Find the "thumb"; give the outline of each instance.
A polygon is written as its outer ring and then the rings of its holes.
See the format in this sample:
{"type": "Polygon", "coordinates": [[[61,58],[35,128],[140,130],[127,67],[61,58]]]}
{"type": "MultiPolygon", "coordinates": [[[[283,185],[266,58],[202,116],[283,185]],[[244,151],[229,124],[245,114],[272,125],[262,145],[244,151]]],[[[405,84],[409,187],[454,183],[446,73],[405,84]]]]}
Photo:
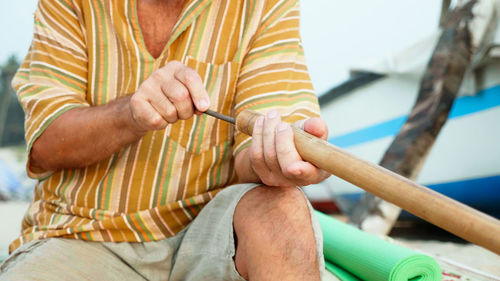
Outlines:
{"type": "Polygon", "coordinates": [[[328,136],[328,129],[325,122],[320,118],[314,117],[313,118],[305,119],[295,122],[295,126],[297,126],[302,129],[306,132],[324,140],[326,140],[328,136]]]}

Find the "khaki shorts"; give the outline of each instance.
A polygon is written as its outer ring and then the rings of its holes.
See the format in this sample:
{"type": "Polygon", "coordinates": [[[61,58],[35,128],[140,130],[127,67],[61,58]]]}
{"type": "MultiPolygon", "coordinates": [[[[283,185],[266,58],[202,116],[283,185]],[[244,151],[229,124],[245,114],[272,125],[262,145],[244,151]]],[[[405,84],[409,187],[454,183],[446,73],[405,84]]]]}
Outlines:
{"type": "MultiPolygon", "coordinates": [[[[158,241],[138,243],[91,242],[69,239],[54,238],[35,241],[26,244],[17,249],[0,267],[0,280],[49,280],[53,281],[82,280],[117,280],[121,281],[132,280],[244,280],[237,272],[233,258],[235,254],[233,223],[233,213],[238,202],[245,193],[258,185],[252,184],[241,184],[226,188],[207,204],[194,221],[186,228],[174,237],[158,241]]],[[[316,239],[320,269],[323,274],[324,262],[322,252],[322,238],[320,228],[315,216],[311,213],[316,239]]]]}

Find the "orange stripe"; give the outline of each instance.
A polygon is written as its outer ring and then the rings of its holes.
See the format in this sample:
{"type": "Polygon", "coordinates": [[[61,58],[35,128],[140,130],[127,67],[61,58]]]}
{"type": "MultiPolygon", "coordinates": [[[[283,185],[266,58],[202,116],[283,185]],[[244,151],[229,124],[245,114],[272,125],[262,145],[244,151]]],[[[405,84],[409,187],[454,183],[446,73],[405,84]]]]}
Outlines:
{"type": "Polygon", "coordinates": [[[282,9],[277,10],[280,12],[275,12],[273,17],[269,18],[266,25],[264,25],[258,30],[257,34],[261,33],[264,30],[271,24],[274,23],[274,19],[275,19],[279,16],[280,16],[282,11],[288,8],[290,6],[284,5],[280,8],[282,9]]]}
{"type": "Polygon", "coordinates": [[[19,93],[19,97],[21,97],[28,94],[33,91],[41,87],[40,85],[35,85],[29,89],[25,91],[23,91],[19,93]]]}
{"type": "MultiPolygon", "coordinates": [[[[183,200],[183,201],[192,212],[196,215],[198,215],[199,212],[196,210],[190,202],[189,200],[183,200]]],[[[193,202],[194,200],[196,204],[198,204],[194,198],[193,197],[193,202]]]]}
{"type": "Polygon", "coordinates": [[[213,182],[216,183],[217,177],[217,175],[218,169],[222,169],[222,166],[220,164],[222,163],[223,159],[222,159],[224,151],[224,150],[222,147],[220,150],[219,156],[219,160],[216,164],[218,165],[214,165],[213,182]]]}
{"type": "Polygon", "coordinates": [[[136,220],[133,215],[128,216],[131,218],[134,224],[138,230],[142,233],[144,238],[149,242],[150,241],[145,232],[140,226],[136,220]]]}
{"type": "Polygon", "coordinates": [[[172,142],[169,142],[168,145],[167,150],[167,154],[164,169],[162,172],[162,177],[160,183],[159,189],[160,189],[158,196],[158,202],[161,202],[162,195],[164,190],[163,186],[164,184],[167,171],[168,167],[168,159],[170,158],[173,147],[172,142]]]}
{"type": "Polygon", "coordinates": [[[74,80],[70,80],[66,77],[58,74],[50,70],[41,68],[34,67],[33,69],[32,67],[32,71],[37,71],[47,73],[64,80],[70,83],[75,84],[76,84],[85,90],[87,89],[87,85],[74,80]]]}
{"type": "MultiPolygon", "coordinates": [[[[140,40],[140,42],[136,42],[138,47],[141,51],[141,53],[145,54],[149,54],[149,52],[146,48],[145,43],[142,36],[142,31],[139,24],[136,22],[137,10],[137,1],[136,0],[132,1],[131,0],[133,11],[132,20],[132,24],[134,28],[135,34],[137,40],[140,40]]],[[[149,61],[150,60],[145,59],[145,65],[144,69],[148,69],[149,61]]],[[[137,58],[137,61],[140,62],[140,58],[137,58]]],[[[139,72],[138,75],[140,75],[139,72]]],[[[146,76],[143,77],[146,78],[146,76]]]]}
{"type": "MultiPolygon", "coordinates": [[[[268,103],[276,101],[281,101],[284,99],[281,97],[277,97],[275,98],[271,98],[254,102],[255,103],[251,103],[237,109],[236,111],[236,115],[240,113],[242,111],[250,107],[261,104],[266,103],[268,103]]],[[[287,101],[294,101],[310,95],[304,94],[302,94],[292,98],[287,98],[287,101]]]]}
{"type": "MultiPolygon", "coordinates": [[[[99,52],[101,60],[99,63],[99,73],[102,75],[99,75],[98,80],[99,81],[97,89],[97,95],[98,99],[97,104],[102,104],[102,88],[103,76],[104,60],[108,58],[104,58],[104,52],[103,41],[102,30],[101,32],[100,28],[98,33],[100,41],[99,52]]],[[[98,24],[98,26],[102,28],[106,28],[106,27],[102,25],[101,20],[100,14],[98,6],[99,5],[97,0],[95,0],[94,3],[96,9],[94,9],[97,18],[98,24]]]]}

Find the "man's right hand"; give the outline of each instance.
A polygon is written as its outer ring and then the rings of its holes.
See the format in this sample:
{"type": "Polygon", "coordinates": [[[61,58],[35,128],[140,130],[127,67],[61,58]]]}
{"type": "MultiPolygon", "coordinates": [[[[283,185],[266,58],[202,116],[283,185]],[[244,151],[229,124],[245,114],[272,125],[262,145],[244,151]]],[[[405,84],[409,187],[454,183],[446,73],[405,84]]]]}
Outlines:
{"type": "Polygon", "coordinates": [[[192,69],[177,61],[172,61],[163,67],[157,70],[141,84],[137,91],[130,99],[130,107],[134,128],[139,134],[145,134],[147,131],[164,129],[168,124],[175,123],[178,119],[185,120],[191,118],[195,113],[206,111],[210,105],[210,101],[208,94],[203,85],[201,77],[192,69]]]}

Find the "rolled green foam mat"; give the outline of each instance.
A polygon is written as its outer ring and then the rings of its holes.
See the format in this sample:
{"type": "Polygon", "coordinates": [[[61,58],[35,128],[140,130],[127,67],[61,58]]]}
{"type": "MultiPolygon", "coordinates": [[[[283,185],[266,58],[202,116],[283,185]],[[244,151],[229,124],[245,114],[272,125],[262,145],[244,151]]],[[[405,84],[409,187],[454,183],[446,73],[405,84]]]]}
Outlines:
{"type": "MultiPolygon", "coordinates": [[[[437,281],[441,280],[441,268],[433,258],[415,251],[380,239],[351,226],[343,223],[322,213],[316,211],[316,215],[319,221],[323,233],[324,245],[323,253],[326,261],[331,264],[328,270],[335,274],[332,268],[337,267],[349,273],[362,280],[387,281],[387,280],[402,281],[437,281]]],[[[355,279],[349,279],[338,276],[341,280],[357,280],[355,279]]]]}

